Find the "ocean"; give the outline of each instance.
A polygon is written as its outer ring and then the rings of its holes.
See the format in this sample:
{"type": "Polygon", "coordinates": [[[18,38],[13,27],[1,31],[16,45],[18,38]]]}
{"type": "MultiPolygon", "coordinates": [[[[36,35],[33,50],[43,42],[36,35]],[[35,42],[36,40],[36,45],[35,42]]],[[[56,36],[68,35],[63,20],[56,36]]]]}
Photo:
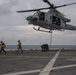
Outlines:
{"type": "MultiPolygon", "coordinates": [[[[65,48],[66,49],[76,49],[76,45],[51,45],[50,47],[49,45],[49,49],[51,47],[53,49],[65,48]]],[[[22,45],[23,50],[41,50],[41,45],[22,45]]],[[[17,45],[6,45],[6,50],[17,50],[17,45]]]]}

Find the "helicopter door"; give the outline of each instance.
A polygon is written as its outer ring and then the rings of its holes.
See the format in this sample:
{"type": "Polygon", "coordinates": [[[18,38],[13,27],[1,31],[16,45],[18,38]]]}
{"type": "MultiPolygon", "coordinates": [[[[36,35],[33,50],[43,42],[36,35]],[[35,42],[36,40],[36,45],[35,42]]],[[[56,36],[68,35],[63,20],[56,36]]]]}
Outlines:
{"type": "Polygon", "coordinates": [[[44,21],[45,19],[45,13],[41,12],[39,16],[39,20],[44,21]]]}
{"type": "Polygon", "coordinates": [[[57,25],[60,26],[61,24],[60,18],[53,16],[52,21],[52,23],[57,25]]]}

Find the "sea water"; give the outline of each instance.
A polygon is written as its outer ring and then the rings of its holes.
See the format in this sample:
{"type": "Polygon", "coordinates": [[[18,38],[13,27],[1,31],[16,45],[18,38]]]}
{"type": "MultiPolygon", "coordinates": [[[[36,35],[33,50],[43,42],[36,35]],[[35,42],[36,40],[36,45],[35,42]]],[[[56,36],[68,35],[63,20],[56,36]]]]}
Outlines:
{"type": "MultiPolygon", "coordinates": [[[[49,45],[49,49],[51,47],[53,49],[65,48],[68,49],[76,49],[76,45],[51,45],[50,47],[49,45]]],[[[22,45],[23,50],[41,50],[41,45],[22,45]]],[[[17,48],[17,45],[6,45],[6,50],[17,50],[18,46],[17,48]]]]}

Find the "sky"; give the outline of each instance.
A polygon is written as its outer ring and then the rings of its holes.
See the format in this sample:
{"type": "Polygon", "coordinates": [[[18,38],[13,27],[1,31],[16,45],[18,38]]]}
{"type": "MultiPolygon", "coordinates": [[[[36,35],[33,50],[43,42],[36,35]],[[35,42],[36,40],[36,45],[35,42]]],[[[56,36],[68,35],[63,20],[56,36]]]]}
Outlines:
{"type": "MultiPolygon", "coordinates": [[[[27,21],[25,20],[27,16],[31,15],[35,12],[23,13],[18,13],[15,11],[22,10],[26,10],[30,9],[39,8],[48,7],[48,4],[45,3],[41,0],[0,0],[0,41],[4,41],[7,45],[16,45],[18,43],[17,40],[21,40],[22,44],[25,45],[41,45],[45,43],[50,44],[51,40],[49,39],[51,38],[49,33],[40,32],[33,30],[34,25],[33,27],[33,25],[29,25],[27,21]]],[[[70,31],[66,30],[64,31],[53,31],[52,38],[52,45],[76,45],[76,31],[70,31]]],[[[70,19],[71,19],[71,22],[68,24],[71,24],[75,26],[76,26],[76,5],[73,5],[69,6],[57,9],[58,10],[64,14],[64,15],[70,19]]],[[[76,2],[75,0],[49,0],[49,1],[57,6],[58,5],[66,4],[74,2],[76,2]]],[[[46,12],[48,11],[47,9],[46,12]]]]}

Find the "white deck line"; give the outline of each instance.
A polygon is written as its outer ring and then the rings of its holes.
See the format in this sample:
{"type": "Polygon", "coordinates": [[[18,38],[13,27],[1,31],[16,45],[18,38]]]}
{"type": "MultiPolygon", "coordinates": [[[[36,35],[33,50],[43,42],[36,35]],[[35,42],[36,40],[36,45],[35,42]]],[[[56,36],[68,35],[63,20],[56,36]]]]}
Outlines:
{"type": "Polygon", "coordinates": [[[2,75],[16,75],[27,74],[39,72],[42,70],[32,70],[30,71],[26,71],[14,73],[4,74],[2,75]]]}
{"type": "Polygon", "coordinates": [[[56,54],[50,61],[43,70],[44,71],[41,71],[39,75],[49,75],[49,74],[52,69],[55,62],[58,57],[59,54],[62,49],[60,49],[56,54]]]}
{"type": "Polygon", "coordinates": [[[52,70],[63,69],[65,68],[76,67],[76,64],[71,65],[61,66],[60,66],[52,68],[52,70]]]}
{"type": "MultiPolygon", "coordinates": [[[[2,75],[14,75],[27,74],[34,73],[41,72],[42,69],[38,70],[36,70],[26,71],[14,73],[4,74],[2,75]]],[[[52,70],[64,69],[65,68],[76,67],[76,64],[72,64],[74,65],[69,65],[56,67],[52,68],[52,70]]]]}

